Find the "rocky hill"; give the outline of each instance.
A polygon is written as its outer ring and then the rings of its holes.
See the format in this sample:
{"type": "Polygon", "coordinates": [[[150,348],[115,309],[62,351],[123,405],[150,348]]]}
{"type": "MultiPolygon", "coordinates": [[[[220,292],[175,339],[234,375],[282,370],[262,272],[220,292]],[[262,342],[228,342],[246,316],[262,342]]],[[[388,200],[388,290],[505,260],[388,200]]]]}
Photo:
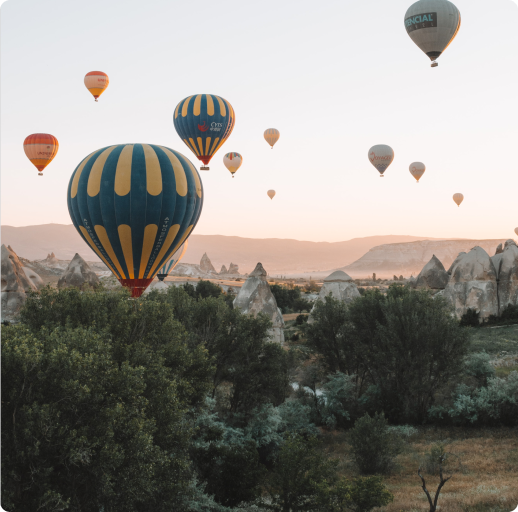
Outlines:
{"type": "Polygon", "coordinates": [[[379,277],[385,278],[401,274],[407,277],[418,274],[426,263],[435,255],[442,263],[447,270],[460,252],[469,252],[475,245],[483,248],[488,254],[493,255],[498,245],[505,243],[505,239],[495,239],[491,240],[425,240],[406,243],[385,244],[377,246],[371,249],[354,263],[340,268],[356,279],[375,273],[379,277]]]}
{"type": "MultiPolygon", "coordinates": [[[[429,239],[426,237],[399,235],[374,236],[333,243],[300,241],[291,239],[257,239],[232,236],[192,234],[189,238],[189,245],[181,263],[199,263],[204,253],[208,253],[215,268],[219,268],[223,265],[228,266],[229,262],[238,262],[240,274],[249,273],[254,269],[257,261],[261,261],[269,271],[270,275],[300,272],[326,271],[352,263],[372,248],[381,244],[401,243],[429,239]]],[[[77,252],[86,262],[99,261],[97,256],[84,242],[72,225],[46,224],[42,225],[20,227],[2,226],[2,242],[16,248],[19,255],[30,260],[41,260],[46,258],[48,254],[54,252],[58,259],[70,261],[77,252]]]]}

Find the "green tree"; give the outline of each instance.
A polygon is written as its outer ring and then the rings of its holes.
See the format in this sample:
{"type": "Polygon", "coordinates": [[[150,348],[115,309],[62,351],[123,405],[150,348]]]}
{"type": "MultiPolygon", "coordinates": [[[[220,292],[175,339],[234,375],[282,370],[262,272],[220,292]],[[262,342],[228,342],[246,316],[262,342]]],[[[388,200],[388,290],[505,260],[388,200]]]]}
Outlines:
{"type": "MultiPolygon", "coordinates": [[[[297,286],[290,288],[283,286],[275,284],[269,286],[276,300],[278,307],[283,311],[281,312],[286,313],[294,309],[295,302],[301,299],[301,289],[297,286]]],[[[300,302],[296,303],[300,306],[300,302]]]]}
{"type": "Polygon", "coordinates": [[[8,510],[31,512],[36,510],[109,511],[167,511],[180,506],[188,496],[192,476],[187,449],[193,431],[185,416],[195,393],[186,390],[189,384],[166,362],[171,355],[190,358],[184,343],[175,335],[160,347],[144,348],[138,340],[121,350],[107,331],[97,332],[92,328],[57,327],[52,332],[45,328],[34,333],[24,325],[3,328],[2,345],[2,505],[8,510]]]}

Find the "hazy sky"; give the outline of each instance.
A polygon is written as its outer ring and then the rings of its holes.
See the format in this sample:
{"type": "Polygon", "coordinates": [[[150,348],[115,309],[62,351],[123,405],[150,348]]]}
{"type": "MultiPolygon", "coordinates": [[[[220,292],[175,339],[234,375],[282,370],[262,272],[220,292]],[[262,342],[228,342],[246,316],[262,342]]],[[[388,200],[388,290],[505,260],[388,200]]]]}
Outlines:
{"type": "Polygon", "coordinates": [[[200,172],[205,188],[205,205],[195,233],[333,241],[373,235],[404,234],[434,237],[509,238],[518,224],[518,120],[517,98],[518,6],[511,0],[454,0],[462,15],[461,31],[434,68],[407,35],[402,19],[412,0],[325,0],[321,1],[165,0],[9,0],[1,6],[1,223],[16,226],[49,223],[70,223],[65,193],[71,173],[83,158],[96,149],[118,143],[152,143],[172,147],[198,165],[198,161],[175,133],[172,114],[178,101],[197,92],[217,94],[229,100],[236,111],[236,125],[230,138],[213,158],[210,172],[200,172]],[[23,152],[24,137],[35,132],[51,133],[59,139],[60,150],[41,178],[23,152]],[[366,158],[370,146],[381,143],[394,147],[396,159],[382,180],[366,158]],[[82,83],[85,73],[98,69],[109,74],[110,86],[96,104],[82,83]],[[228,151],[241,152],[245,161],[233,180],[221,161],[228,151]],[[428,169],[418,185],[407,170],[412,161],[423,161],[428,169]],[[272,151],[263,138],[265,128],[279,128],[282,137],[272,151]],[[456,192],[463,192],[465,201],[458,209],[451,197],[456,192]],[[273,202],[265,194],[271,187],[278,192],[273,202]]]}

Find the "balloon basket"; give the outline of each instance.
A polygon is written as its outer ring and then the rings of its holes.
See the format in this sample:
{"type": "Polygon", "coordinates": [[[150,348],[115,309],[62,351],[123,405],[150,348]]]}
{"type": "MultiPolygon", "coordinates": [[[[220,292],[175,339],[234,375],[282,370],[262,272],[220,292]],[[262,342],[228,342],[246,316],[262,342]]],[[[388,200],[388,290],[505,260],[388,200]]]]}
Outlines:
{"type": "Polygon", "coordinates": [[[432,68],[437,67],[438,67],[438,63],[434,61],[435,62],[432,62],[431,66],[432,68]]]}
{"type": "Polygon", "coordinates": [[[202,166],[201,165],[200,170],[204,171],[208,171],[211,169],[207,166],[202,166]]]}
{"type": "Polygon", "coordinates": [[[43,173],[38,173],[38,176],[43,176],[43,173]]]}

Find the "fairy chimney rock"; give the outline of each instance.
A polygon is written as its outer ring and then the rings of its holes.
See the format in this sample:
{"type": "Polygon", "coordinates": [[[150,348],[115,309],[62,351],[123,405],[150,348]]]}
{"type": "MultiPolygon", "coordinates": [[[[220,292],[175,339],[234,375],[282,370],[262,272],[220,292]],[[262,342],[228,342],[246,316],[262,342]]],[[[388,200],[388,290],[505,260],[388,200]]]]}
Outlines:
{"type": "Polygon", "coordinates": [[[88,286],[95,286],[99,284],[99,279],[95,273],[91,270],[89,266],[80,255],[76,253],[58,282],[58,288],[76,287],[81,288],[88,286]]]}
{"type": "Polygon", "coordinates": [[[443,290],[447,285],[450,277],[440,260],[434,255],[433,255],[429,262],[424,266],[417,278],[416,283],[416,288],[424,288],[434,290],[443,290]]]}
{"type": "Polygon", "coordinates": [[[200,268],[203,272],[208,273],[216,273],[216,271],[209,258],[206,252],[204,254],[201,259],[200,264],[200,268]]]}

